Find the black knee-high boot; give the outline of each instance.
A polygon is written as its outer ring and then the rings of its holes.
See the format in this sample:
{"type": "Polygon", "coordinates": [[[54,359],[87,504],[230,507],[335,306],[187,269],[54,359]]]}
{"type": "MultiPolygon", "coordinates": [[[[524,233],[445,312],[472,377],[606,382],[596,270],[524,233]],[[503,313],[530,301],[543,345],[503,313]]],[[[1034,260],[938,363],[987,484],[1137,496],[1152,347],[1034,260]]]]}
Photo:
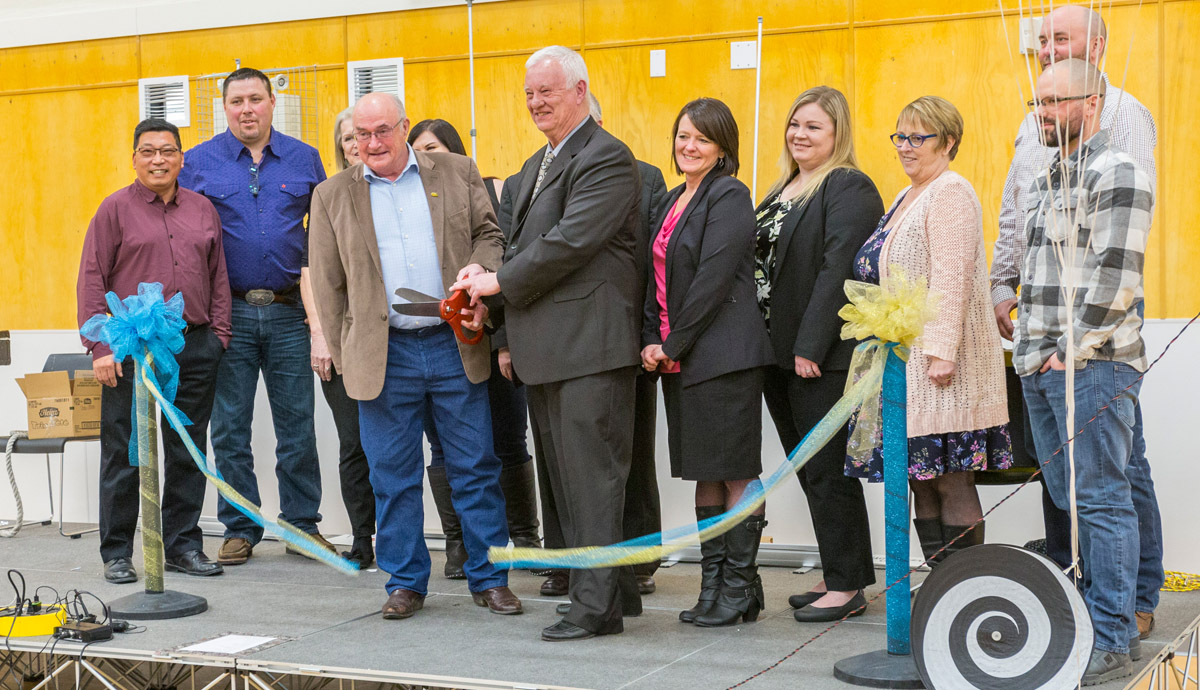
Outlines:
{"type": "Polygon", "coordinates": [[[913,524],[920,543],[922,553],[929,567],[933,567],[940,563],[945,557],[945,552],[937,554],[945,545],[943,538],[943,528],[940,518],[913,518],[913,524]]]}
{"type": "Polygon", "coordinates": [[[736,624],[740,618],[747,622],[754,622],[765,605],[765,597],[761,580],[758,575],[756,560],[763,530],[768,522],[763,515],[752,515],[724,535],[726,555],[722,571],[722,582],[718,599],[706,613],[696,616],[694,624],[701,627],[716,627],[736,624]]]}
{"type": "Polygon", "coordinates": [[[444,466],[429,466],[427,469],[431,490],[445,536],[446,562],[444,568],[444,576],[449,579],[465,579],[463,567],[468,556],[463,542],[461,523],[451,501],[451,489],[444,466]]]}
{"type": "MultiPolygon", "coordinates": [[[[701,590],[697,604],[690,609],[680,612],[679,619],[684,622],[693,623],[696,617],[707,612],[717,600],[722,582],[721,572],[725,557],[725,535],[718,535],[700,544],[701,552],[701,590]]],[[[724,506],[696,506],[695,511],[698,524],[724,513],[724,506]]]]}
{"type": "MultiPolygon", "coordinates": [[[[981,521],[969,532],[960,539],[947,547],[943,553],[943,557],[947,558],[964,549],[984,543],[985,529],[985,522],[981,521]]],[[[969,529],[971,525],[942,525],[942,534],[943,542],[947,544],[960,534],[969,529]]]]}

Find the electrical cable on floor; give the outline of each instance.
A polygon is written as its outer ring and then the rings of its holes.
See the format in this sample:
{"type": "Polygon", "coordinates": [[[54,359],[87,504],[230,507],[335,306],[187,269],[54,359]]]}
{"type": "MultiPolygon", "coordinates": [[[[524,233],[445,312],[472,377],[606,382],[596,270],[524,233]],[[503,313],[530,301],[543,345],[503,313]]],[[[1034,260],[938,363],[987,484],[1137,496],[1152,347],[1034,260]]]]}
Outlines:
{"type": "MultiPolygon", "coordinates": [[[[849,613],[770,665],[726,689],[731,690],[742,686],[776,668],[813,642],[861,611],[884,595],[896,585],[907,581],[912,574],[923,568],[951,545],[961,539],[1002,505],[1033,481],[1043,471],[1039,468],[1007,495],[985,512],[982,517],[945,545],[936,553],[924,562],[911,568],[906,575],[887,585],[883,590],[872,597],[862,606],[849,613]]],[[[1041,466],[1047,465],[1071,443],[1108,408],[1131,388],[1139,383],[1152,370],[1187,329],[1200,318],[1200,312],[1196,313],[1166,345],[1162,351],[1131,385],[1119,392],[1082,425],[1074,435],[1056,449],[1041,466]]],[[[1162,590],[1170,592],[1200,590],[1200,576],[1168,571],[1162,590]],[[1180,586],[1184,589],[1173,589],[1180,586]]]]}

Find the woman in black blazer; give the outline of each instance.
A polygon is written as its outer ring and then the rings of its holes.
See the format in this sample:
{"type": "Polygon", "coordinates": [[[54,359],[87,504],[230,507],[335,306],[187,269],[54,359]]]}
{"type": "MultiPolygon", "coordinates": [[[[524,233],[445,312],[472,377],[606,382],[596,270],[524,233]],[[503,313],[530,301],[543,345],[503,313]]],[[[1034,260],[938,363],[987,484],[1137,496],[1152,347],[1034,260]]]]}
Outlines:
{"type": "MultiPolygon", "coordinates": [[[[774,365],[767,370],[764,397],[786,452],[790,452],[842,395],[855,342],[840,340],[842,321],[836,313],[847,301],[842,286],[851,276],[855,253],[872,233],[884,211],[881,198],[873,182],[856,167],[848,104],[841,92],[820,85],[802,93],[790,107],[780,165],[785,172],[757,209],[756,280],[759,309],[769,329],[774,365]]],[[[825,579],[811,591],[788,598],[800,622],[834,621],[866,605],[861,589],[875,582],[866,507],[860,481],[844,475],[846,436],[844,428],[797,473],[808,500],[825,579]]]]}
{"type": "MultiPolygon", "coordinates": [[[[676,170],[687,179],[661,203],[649,249],[650,258],[643,333],[643,367],[662,374],[672,475],[697,482],[695,501],[697,520],[704,521],[735,505],[747,487],[761,472],[761,395],[764,367],[774,361],[766,331],[755,304],[753,202],[746,186],[733,177],[738,168],[738,129],[729,108],[719,100],[704,98],[689,102],[676,118],[673,135],[676,170]]],[[[702,543],[702,589],[696,606],[680,614],[680,620],[707,627],[754,621],[765,602],[755,560],[765,521],[762,508],[727,533],[702,543]]]]}

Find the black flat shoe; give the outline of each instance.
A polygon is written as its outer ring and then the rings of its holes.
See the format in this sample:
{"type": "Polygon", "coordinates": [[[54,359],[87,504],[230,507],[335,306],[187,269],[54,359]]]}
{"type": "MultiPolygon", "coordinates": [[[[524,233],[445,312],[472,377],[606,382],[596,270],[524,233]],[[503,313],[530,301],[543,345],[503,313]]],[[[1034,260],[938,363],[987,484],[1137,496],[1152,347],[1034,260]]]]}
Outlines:
{"type": "Polygon", "coordinates": [[[106,581],[115,584],[123,584],[137,582],[137,574],[129,557],[119,557],[108,561],[104,565],[104,577],[106,581]]]}
{"type": "Polygon", "coordinates": [[[565,615],[569,614],[571,606],[570,601],[565,603],[561,603],[556,606],[555,611],[557,615],[565,616],[565,615]]]}
{"type": "Polygon", "coordinates": [[[831,622],[840,620],[845,617],[854,617],[862,615],[865,611],[866,599],[861,589],[852,599],[842,606],[834,608],[824,608],[816,607],[811,604],[795,611],[793,615],[797,622],[831,622]]]}
{"type": "Polygon", "coordinates": [[[788,606],[794,609],[801,609],[818,600],[828,592],[818,592],[810,591],[805,593],[792,595],[788,597],[788,606]]]}
{"type": "Polygon", "coordinates": [[[541,636],[542,640],[549,641],[568,641],[588,639],[596,636],[598,634],[565,621],[565,620],[543,629],[541,636]]]}
{"type": "Polygon", "coordinates": [[[219,564],[212,561],[200,550],[192,550],[178,556],[166,559],[165,564],[166,570],[194,576],[215,576],[223,573],[223,567],[219,564]]]}

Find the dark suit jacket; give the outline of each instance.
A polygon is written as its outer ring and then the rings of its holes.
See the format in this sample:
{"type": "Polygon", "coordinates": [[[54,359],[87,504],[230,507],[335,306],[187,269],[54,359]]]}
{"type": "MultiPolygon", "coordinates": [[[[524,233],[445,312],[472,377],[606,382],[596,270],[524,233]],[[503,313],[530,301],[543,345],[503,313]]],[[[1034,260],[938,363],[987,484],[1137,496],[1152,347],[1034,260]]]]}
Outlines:
{"type": "Polygon", "coordinates": [[[847,370],[856,342],[839,338],[843,322],[837,313],[848,301],[844,292],[844,282],[852,277],[853,259],[876,227],[884,212],[881,197],[870,178],[858,170],[839,169],[832,172],[806,205],[794,207],[786,217],[777,240],[771,292],[770,337],[777,365],[794,372],[796,355],[814,361],[823,370],[847,370]]]}
{"type": "MultiPolygon", "coordinates": [[[[363,178],[364,165],[355,165],[320,184],[315,190],[309,219],[310,269],[317,309],[335,368],[343,374],[347,394],[356,401],[377,399],[384,385],[388,352],[388,317],[394,296],[386,294],[370,199],[369,183],[363,178]]],[[[461,267],[474,263],[493,270],[500,262],[503,242],[485,186],[472,159],[452,153],[416,153],[421,181],[426,191],[444,288],[453,284],[461,267]]],[[[474,346],[456,342],[468,379],[477,383],[488,379],[490,371],[489,345],[486,338],[474,346]]]]}
{"type": "Polygon", "coordinates": [[[651,238],[657,234],[659,227],[654,225],[660,204],[667,193],[667,189],[664,178],[660,170],[654,166],[639,160],[637,164],[641,177],[641,200],[639,210],[640,225],[635,254],[639,279],[644,280],[647,273],[648,248],[651,238]]]}
{"type": "MultiPolygon", "coordinates": [[[[649,273],[644,303],[643,345],[662,344],[665,355],[681,363],[682,381],[686,387],[724,374],[770,364],[773,360],[767,332],[757,305],[754,270],[755,215],[749,189],[737,179],[714,170],[707,175],[679,219],[666,248],[666,295],[671,331],[664,343],[659,334],[660,313],[652,267],[652,239],[645,252],[649,273]]],[[[659,236],[663,220],[684,191],[684,184],[671,191],[659,207],[653,239],[659,236]]]]}
{"type": "Polygon", "coordinates": [[[640,326],[638,282],[634,252],[639,221],[640,181],[634,157],[627,147],[589,118],[566,142],[549,167],[536,197],[532,193],[544,152],[542,148],[524,164],[513,207],[513,231],[498,278],[504,300],[507,340],[516,374],[527,384],[549,383],[636,365],[640,360],[638,343],[640,326]]]}
{"type": "MultiPolygon", "coordinates": [[[[502,187],[499,206],[497,213],[497,219],[507,247],[512,233],[513,197],[521,187],[521,176],[519,172],[506,178],[502,187]]],[[[498,295],[484,298],[484,302],[489,308],[489,319],[493,329],[491,333],[491,344],[493,351],[508,347],[507,330],[504,325],[504,301],[502,296],[498,295]]],[[[515,385],[521,385],[521,381],[514,377],[515,385]]]]}

